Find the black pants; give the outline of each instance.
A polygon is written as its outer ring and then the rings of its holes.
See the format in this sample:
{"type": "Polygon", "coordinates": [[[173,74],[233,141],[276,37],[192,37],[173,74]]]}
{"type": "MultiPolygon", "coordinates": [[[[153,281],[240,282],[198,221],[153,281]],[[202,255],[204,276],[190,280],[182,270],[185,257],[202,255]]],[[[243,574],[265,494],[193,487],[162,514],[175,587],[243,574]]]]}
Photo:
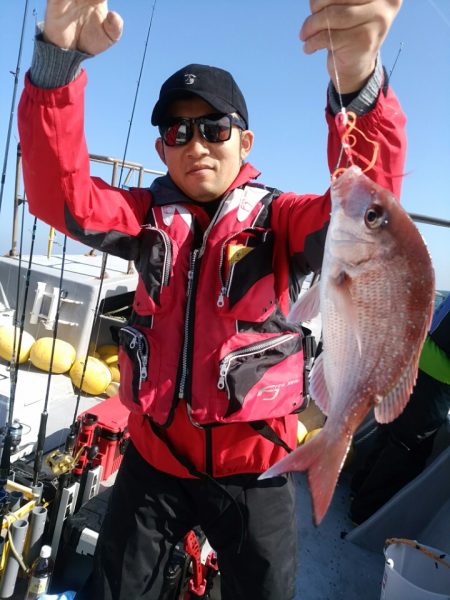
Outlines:
{"type": "Polygon", "coordinates": [[[296,551],[297,530],[295,516],[294,482],[291,475],[258,481],[256,475],[238,475],[217,479],[220,485],[207,480],[176,478],[154,469],[143,460],[131,443],[127,450],[116,480],[97,544],[93,572],[81,591],[76,596],[77,600],[158,600],[163,586],[165,570],[173,548],[191,528],[197,525],[201,527],[217,554],[221,579],[222,600],[293,600],[295,593],[296,551]]]}

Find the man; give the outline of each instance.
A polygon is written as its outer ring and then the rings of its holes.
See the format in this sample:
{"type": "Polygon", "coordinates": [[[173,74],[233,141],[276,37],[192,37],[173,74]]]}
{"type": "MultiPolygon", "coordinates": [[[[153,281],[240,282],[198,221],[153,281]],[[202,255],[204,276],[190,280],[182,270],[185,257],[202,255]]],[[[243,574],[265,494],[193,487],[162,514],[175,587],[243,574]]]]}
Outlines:
{"type": "Polygon", "coordinates": [[[397,419],[386,425],[378,425],[368,455],[362,468],[355,473],[352,482],[354,495],[351,506],[350,515],[353,521],[358,524],[367,519],[408,483],[423,471],[432,452],[435,438],[440,427],[446,422],[450,408],[450,294],[435,310],[430,330],[421,352],[417,380],[409,401],[404,410],[397,419]]]}
{"type": "MultiPolygon", "coordinates": [[[[46,16],[20,106],[20,129],[25,183],[31,211],[61,230],[97,248],[135,261],[140,275],[130,322],[121,332],[121,400],[132,410],[129,425],[132,442],[119,472],[97,546],[94,573],[77,598],[154,599],[160,597],[165,568],[174,544],[192,527],[200,524],[218,555],[223,600],[289,600],[295,595],[296,543],[294,484],[290,475],[259,482],[258,476],[296,444],[297,412],[303,406],[302,329],[285,321],[291,297],[297,293],[299,282],[309,271],[320,269],[330,209],[329,192],[322,196],[283,193],[253,182],[260,173],[246,161],[253,144],[246,102],[230,73],[203,65],[190,65],[174,73],[163,85],[151,119],[160,129],[155,147],[169,174],[156,180],[150,190],[117,190],[90,176],[82,126],[82,100],[86,74],[78,72],[81,59],[105,50],[121,36],[121,18],[107,9],[106,2],[48,1],[46,16]]],[[[341,145],[333,116],[340,108],[336,77],[344,104],[359,114],[359,127],[381,146],[376,168],[368,174],[399,195],[399,180],[388,175],[402,173],[405,148],[404,117],[383,73],[377,53],[399,8],[400,0],[349,1],[337,4],[329,0],[315,0],[300,33],[307,53],[333,45],[335,55],[327,57],[331,80],[327,118],[330,131],[328,157],[331,171],[339,164],[341,145]]],[[[372,156],[372,146],[359,135],[355,149],[362,155],[372,156]]]]}

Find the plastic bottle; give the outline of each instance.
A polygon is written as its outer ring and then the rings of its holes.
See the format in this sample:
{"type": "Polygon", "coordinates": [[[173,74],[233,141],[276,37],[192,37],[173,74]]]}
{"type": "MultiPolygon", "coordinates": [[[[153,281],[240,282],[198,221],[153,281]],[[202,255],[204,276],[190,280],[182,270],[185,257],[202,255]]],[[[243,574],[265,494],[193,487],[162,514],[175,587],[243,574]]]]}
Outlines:
{"type": "Polygon", "coordinates": [[[54,565],[51,555],[51,546],[45,545],[41,548],[39,557],[36,558],[32,565],[27,592],[24,600],[36,600],[41,595],[46,593],[48,589],[54,565]]]}

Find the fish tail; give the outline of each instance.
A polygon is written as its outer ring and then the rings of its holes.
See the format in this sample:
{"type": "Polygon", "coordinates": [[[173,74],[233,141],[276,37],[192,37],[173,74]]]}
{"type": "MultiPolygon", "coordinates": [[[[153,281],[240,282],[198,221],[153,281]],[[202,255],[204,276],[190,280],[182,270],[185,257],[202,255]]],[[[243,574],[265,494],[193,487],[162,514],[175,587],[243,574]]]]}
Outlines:
{"type": "Polygon", "coordinates": [[[350,440],[344,436],[331,442],[326,430],[322,431],[304,445],[298,447],[291,453],[276,463],[261,475],[260,479],[271,477],[292,471],[307,471],[310,491],[312,499],[314,525],[319,525],[329,508],[339,475],[350,445],[350,440]]]}

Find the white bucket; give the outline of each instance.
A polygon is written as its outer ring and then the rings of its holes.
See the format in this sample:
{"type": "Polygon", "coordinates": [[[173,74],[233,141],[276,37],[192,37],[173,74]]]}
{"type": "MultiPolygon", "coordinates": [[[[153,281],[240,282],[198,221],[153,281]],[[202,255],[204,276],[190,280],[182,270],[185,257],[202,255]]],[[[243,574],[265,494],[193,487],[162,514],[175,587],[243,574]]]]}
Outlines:
{"type": "Polygon", "coordinates": [[[384,552],[386,561],[382,585],[381,600],[450,600],[450,568],[443,563],[449,564],[449,557],[444,553],[434,548],[406,540],[402,544],[400,540],[388,540],[393,542],[386,547],[384,552]],[[444,562],[436,561],[433,556],[441,558],[444,562]]]}

